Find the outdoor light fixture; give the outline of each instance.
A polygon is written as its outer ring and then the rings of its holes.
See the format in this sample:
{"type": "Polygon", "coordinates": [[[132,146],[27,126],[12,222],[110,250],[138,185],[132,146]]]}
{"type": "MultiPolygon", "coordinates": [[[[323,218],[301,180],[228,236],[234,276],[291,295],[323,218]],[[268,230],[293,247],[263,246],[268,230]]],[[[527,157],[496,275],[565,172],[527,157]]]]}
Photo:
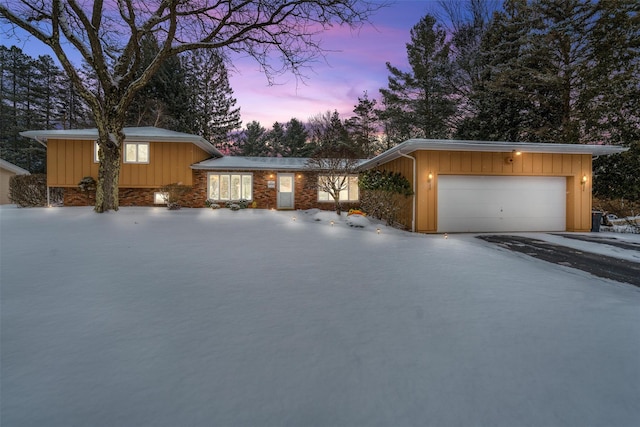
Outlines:
{"type": "Polygon", "coordinates": [[[292,219],[295,223],[296,220],[296,217],[294,216],[293,215],[292,219]]]}
{"type": "Polygon", "coordinates": [[[505,158],[505,163],[510,164],[512,164],[517,156],[519,156],[522,154],[521,152],[516,150],[512,150],[511,155],[505,158]]]}
{"type": "Polygon", "coordinates": [[[427,178],[428,178],[427,181],[429,185],[429,189],[431,189],[432,186],[433,174],[432,172],[429,172],[427,178]]]}
{"type": "Polygon", "coordinates": [[[381,229],[380,228],[376,228],[377,235],[378,234],[382,233],[381,232],[381,229]]]}
{"type": "Polygon", "coordinates": [[[330,221],[331,226],[335,225],[334,224],[334,221],[332,221],[334,220],[330,221]]]}
{"type": "Polygon", "coordinates": [[[584,192],[588,178],[586,174],[582,177],[581,181],[582,189],[584,192]]]}
{"type": "Polygon", "coordinates": [[[444,235],[444,239],[448,239],[448,235],[446,232],[444,235]]]}

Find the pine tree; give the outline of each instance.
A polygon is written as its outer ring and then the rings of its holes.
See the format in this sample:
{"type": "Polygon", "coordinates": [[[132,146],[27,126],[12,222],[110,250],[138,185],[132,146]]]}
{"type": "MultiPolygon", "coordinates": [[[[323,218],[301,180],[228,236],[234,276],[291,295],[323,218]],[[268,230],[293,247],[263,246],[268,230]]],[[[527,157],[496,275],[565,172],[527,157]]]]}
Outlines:
{"type": "Polygon", "coordinates": [[[373,157],[378,151],[378,121],[375,112],[376,99],[370,100],[365,90],[363,97],[358,97],[358,102],[353,111],[355,115],[346,121],[345,124],[359,150],[365,158],[373,157]]]}
{"type": "Polygon", "coordinates": [[[233,91],[229,83],[228,74],[222,55],[214,50],[195,50],[186,55],[184,68],[189,71],[187,79],[189,83],[190,101],[187,110],[194,120],[194,124],[190,131],[197,134],[210,141],[218,148],[224,150],[230,149],[231,143],[231,132],[241,127],[240,108],[235,107],[237,101],[233,96],[233,91]]]}
{"type": "Polygon", "coordinates": [[[253,121],[248,123],[245,130],[241,131],[236,137],[235,143],[230,151],[235,155],[246,156],[255,156],[259,157],[268,155],[269,151],[266,145],[266,137],[267,131],[258,121],[253,121]]]}
{"type": "Polygon", "coordinates": [[[405,72],[387,62],[387,68],[390,74],[388,88],[380,89],[386,109],[378,116],[401,137],[444,138],[449,136],[452,130],[450,120],[455,111],[455,102],[452,98],[447,82],[451,73],[450,48],[445,29],[438,24],[433,16],[427,14],[411,30],[411,42],[407,44],[407,53],[411,71],[405,72]]]}
{"type": "Polygon", "coordinates": [[[282,150],[281,155],[287,157],[308,157],[314,152],[315,148],[311,141],[308,141],[308,133],[303,123],[293,117],[286,125],[285,129],[283,149],[282,150]]]}

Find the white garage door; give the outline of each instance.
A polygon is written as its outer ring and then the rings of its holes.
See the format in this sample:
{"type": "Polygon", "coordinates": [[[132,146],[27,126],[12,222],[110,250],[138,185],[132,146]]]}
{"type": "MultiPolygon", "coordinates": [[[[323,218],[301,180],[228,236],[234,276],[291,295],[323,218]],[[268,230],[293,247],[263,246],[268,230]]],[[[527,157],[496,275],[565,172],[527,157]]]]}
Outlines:
{"type": "Polygon", "coordinates": [[[438,177],[438,232],[445,232],[556,231],[566,231],[566,179],[562,177],[509,177],[487,176],[445,176],[438,177]]]}

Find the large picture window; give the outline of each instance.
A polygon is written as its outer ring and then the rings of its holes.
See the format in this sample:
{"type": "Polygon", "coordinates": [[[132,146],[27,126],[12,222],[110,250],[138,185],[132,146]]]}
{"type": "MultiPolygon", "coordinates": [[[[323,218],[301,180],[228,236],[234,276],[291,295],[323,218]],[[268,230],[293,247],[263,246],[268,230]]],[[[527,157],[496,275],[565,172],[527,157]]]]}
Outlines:
{"type": "Polygon", "coordinates": [[[346,183],[345,188],[341,190],[339,195],[340,201],[359,201],[359,196],[358,179],[357,175],[353,175],[336,177],[320,176],[318,178],[318,202],[333,202],[334,200],[330,193],[322,190],[322,187],[331,179],[338,183],[342,182],[346,177],[346,183]]]}
{"type": "Polygon", "coordinates": [[[208,199],[219,201],[238,200],[252,200],[252,174],[215,173],[210,173],[208,180],[208,199]]]}
{"type": "Polygon", "coordinates": [[[149,163],[149,143],[124,143],[124,163],[149,163]]]}

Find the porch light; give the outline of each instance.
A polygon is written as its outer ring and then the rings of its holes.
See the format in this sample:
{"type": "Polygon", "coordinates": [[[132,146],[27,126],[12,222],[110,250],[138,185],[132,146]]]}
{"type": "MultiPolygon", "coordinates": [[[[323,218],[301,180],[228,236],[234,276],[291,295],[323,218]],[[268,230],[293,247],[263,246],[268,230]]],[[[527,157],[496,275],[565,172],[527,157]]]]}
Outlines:
{"type": "Polygon", "coordinates": [[[582,189],[584,192],[588,178],[586,174],[582,177],[581,181],[582,189]]]}
{"type": "Polygon", "coordinates": [[[512,152],[513,157],[514,156],[520,156],[522,153],[520,151],[514,150],[512,152]]]}
{"type": "Polygon", "coordinates": [[[428,181],[430,182],[433,178],[433,173],[430,172],[428,175],[428,181]]]}

